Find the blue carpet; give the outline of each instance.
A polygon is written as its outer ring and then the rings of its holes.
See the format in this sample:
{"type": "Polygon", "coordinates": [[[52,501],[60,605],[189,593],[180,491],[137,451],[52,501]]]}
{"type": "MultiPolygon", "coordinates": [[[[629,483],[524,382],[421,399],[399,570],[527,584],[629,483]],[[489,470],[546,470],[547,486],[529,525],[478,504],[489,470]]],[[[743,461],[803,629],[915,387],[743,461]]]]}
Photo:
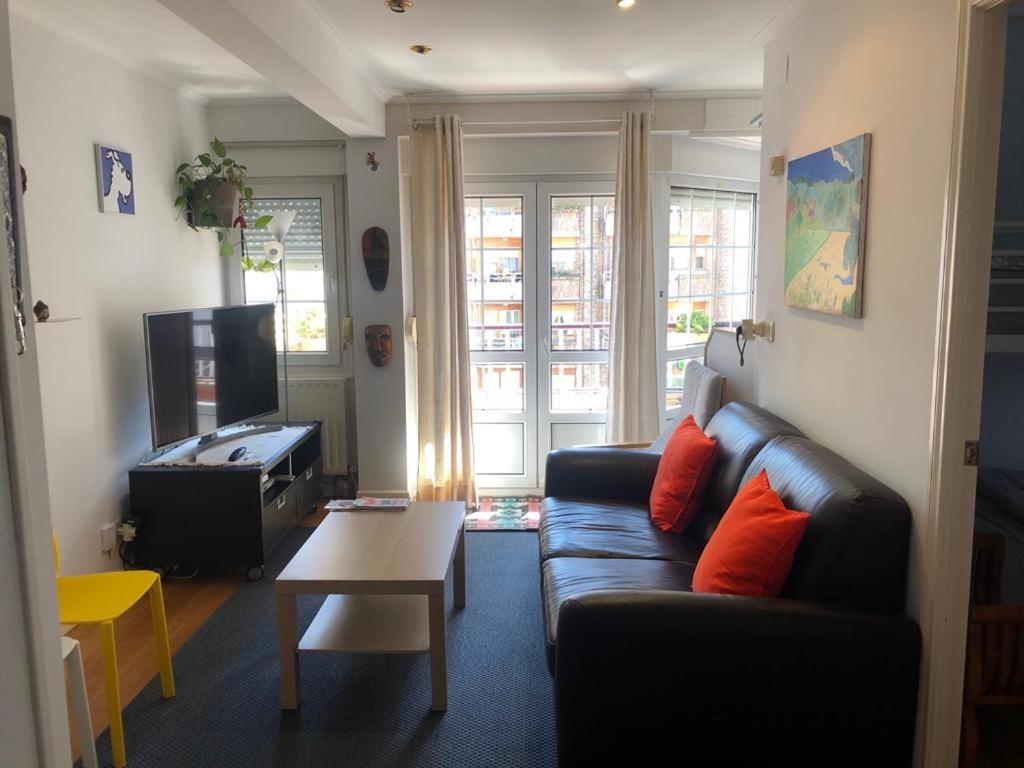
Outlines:
{"type": "MultiPolygon", "coordinates": [[[[535,533],[467,533],[467,608],[458,612],[451,607],[451,585],[448,590],[448,648],[449,710],[442,714],[431,713],[428,655],[373,655],[303,654],[300,661],[302,705],[298,712],[282,712],[279,700],[273,579],[312,531],[299,528],[291,532],[274,553],[261,582],[242,585],[173,658],[178,696],[165,702],[160,697],[159,679],[153,679],[125,710],[128,767],[180,766],[220,768],[274,766],[360,768],[364,766],[517,767],[555,766],[553,686],[545,665],[535,533]]],[[[300,629],[306,629],[323,598],[301,598],[299,603],[300,629]]],[[[111,765],[108,731],[97,741],[101,764],[111,765]]]]}

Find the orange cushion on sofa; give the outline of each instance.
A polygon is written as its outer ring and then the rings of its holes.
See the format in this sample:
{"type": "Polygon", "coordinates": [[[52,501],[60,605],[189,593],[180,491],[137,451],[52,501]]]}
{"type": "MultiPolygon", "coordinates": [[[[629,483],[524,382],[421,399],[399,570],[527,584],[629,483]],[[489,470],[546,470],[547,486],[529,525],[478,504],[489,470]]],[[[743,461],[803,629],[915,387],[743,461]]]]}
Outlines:
{"type": "Polygon", "coordinates": [[[780,594],[791,569],[794,555],[808,522],[809,514],[788,509],[770,486],[766,472],[762,470],[739,491],[722,518],[699,559],[692,582],[693,592],[732,594],[752,596],[776,596],[780,594]]]}
{"type": "Polygon", "coordinates": [[[678,533],[682,532],[698,511],[714,464],[717,446],[716,441],[707,437],[697,424],[692,416],[688,416],[674,430],[662,455],[650,497],[650,512],[653,523],[662,531],[678,533]]]}

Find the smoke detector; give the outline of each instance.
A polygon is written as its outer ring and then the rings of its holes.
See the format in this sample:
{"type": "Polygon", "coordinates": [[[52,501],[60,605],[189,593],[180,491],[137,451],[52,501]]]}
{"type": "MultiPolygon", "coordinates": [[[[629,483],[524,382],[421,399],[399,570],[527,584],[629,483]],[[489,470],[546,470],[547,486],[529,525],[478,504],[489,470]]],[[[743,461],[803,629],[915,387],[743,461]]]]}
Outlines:
{"type": "Polygon", "coordinates": [[[432,47],[421,44],[410,45],[410,50],[418,54],[424,55],[428,54],[433,50],[432,47]]]}
{"type": "Polygon", "coordinates": [[[404,13],[413,6],[413,2],[410,0],[385,0],[385,6],[395,13],[404,13]]]}

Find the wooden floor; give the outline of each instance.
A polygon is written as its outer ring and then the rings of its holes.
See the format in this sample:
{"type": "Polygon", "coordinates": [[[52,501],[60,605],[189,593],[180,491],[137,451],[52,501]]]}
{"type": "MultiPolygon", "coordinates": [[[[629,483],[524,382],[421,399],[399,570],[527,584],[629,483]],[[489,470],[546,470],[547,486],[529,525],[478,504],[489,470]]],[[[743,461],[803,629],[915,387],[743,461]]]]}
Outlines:
{"type": "MultiPolygon", "coordinates": [[[[245,568],[213,574],[203,574],[188,580],[164,579],[163,588],[172,654],[178,651],[238,587],[245,579],[245,568]]],[[[115,622],[115,632],[122,707],[126,706],[158,673],[152,622],[148,600],[142,600],[115,622]]],[[[101,647],[98,626],[78,625],[67,634],[78,640],[81,646],[94,736],[98,736],[109,724],[106,705],[101,647]]],[[[316,512],[303,518],[299,525],[316,527],[326,514],[320,501],[316,512]]],[[[131,723],[125,721],[129,763],[131,756],[131,723]]],[[[72,727],[72,743],[75,759],[80,755],[72,727]]]]}

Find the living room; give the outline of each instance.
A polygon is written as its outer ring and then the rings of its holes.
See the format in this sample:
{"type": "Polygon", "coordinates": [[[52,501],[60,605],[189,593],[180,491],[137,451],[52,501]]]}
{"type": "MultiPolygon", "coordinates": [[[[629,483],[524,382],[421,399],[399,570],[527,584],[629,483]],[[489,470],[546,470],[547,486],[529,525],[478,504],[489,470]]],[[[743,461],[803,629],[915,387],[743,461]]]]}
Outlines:
{"type": "MultiPolygon", "coordinates": [[[[24,318],[3,342],[5,433],[3,653],[16,661],[4,693],[4,765],[88,765],[93,744],[103,765],[595,765],[679,760],[667,744],[650,744],[652,726],[684,737],[695,764],[954,765],[959,759],[975,469],[964,466],[964,443],[979,439],[987,267],[967,255],[991,250],[998,98],[1008,3],[787,0],[717,4],[652,0],[514,4],[305,0],[244,4],[222,0],[0,0],[0,114],[6,114],[12,283],[0,292],[0,308],[24,318]],[[755,567],[759,555],[721,542],[763,469],[780,518],[800,528],[784,572],[755,597],[723,576],[755,567]],[[75,578],[110,573],[137,579],[132,606],[102,619],[64,604],[75,578]],[[671,489],[667,523],[654,496],[678,460],[696,473],[694,505],[671,489]],[[236,188],[224,219],[201,194],[211,165],[236,188]],[[716,452],[703,471],[676,437],[685,416],[716,452]],[[404,511],[328,511],[326,501],[414,499],[404,511]],[[842,187],[844,226],[806,224],[834,214],[816,186],[842,187]],[[191,336],[196,325],[245,347],[242,357],[191,336]],[[250,545],[241,542],[250,501],[256,508],[250,545]]],[[[112,580],[89,605],[115,594],[112,580]]]]}

